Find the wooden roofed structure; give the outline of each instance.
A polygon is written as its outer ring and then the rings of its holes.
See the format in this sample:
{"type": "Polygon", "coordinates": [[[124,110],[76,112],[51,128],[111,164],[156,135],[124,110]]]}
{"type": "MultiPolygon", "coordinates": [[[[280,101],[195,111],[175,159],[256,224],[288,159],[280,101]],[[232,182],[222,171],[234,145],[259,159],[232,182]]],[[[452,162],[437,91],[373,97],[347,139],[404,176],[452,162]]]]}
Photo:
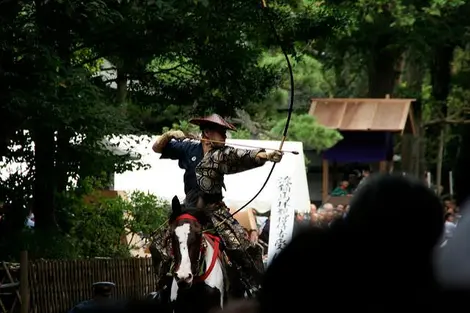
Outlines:
{"type": "MultiPolygon", "coordinates": [[[[343,140],[322,154],[322,198],[323,202],[327,201],[329,185],[329,162],[355,162],[368,163],[379,162],[379,168],[381,172],[386,172],[388,162],[393,159],[393,133],[416,135],[416,128],[411,104],[416,99],[394,99],[386,98],[382,99],[350,98],[329,98],[325,99],[311,99],[309,114],[315,117],[318,123],[332,129],[336,129],[342,133],[343,140]]],[[[332,199],[347,204],[348,198],[342,199],[332,199]]]]}
{"type": "Polygon", "coordinates": [[[340,99],[330,98],[332,99],[311,99],[311,104],[309,114],[315,117],[319,123],[329,128],[336,129],[340,131],[374,131],[397,132],[403,133],[405,130],[415,134],[416,132],[415,124],[411,108],[411,104],[415,99],[357,99],[352,98],[340,99]]]}

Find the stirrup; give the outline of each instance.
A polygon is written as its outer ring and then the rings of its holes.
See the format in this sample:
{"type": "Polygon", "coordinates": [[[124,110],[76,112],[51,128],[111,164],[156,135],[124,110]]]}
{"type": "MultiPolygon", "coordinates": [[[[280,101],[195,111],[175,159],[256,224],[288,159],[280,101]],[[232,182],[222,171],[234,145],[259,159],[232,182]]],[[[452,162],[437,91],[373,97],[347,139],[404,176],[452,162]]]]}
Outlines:
{"type": "Polygon", "coordinates": [[[251,284],[244,278],[242,278],[241,281],[243,288],[245,291],[246,298],[254,298],[260,290],[260,286],[251,286],[251,284]]]}

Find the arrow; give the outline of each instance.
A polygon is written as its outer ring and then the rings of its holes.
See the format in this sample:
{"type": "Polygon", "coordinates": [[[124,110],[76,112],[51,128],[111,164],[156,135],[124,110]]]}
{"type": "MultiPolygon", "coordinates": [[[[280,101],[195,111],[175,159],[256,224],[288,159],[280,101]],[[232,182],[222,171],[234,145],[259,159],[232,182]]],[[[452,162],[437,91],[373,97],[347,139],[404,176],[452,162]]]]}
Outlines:
{"type": "Polygon", "coordinates": [[[259,147],[241,144],[229,143],[224,142],[220,141],[213,140],[201,138],[198,139],[198,140],[215,143],[221,144],[225,144],[230,145],[241,147],[253,149],[263,149],[280,151],[284,153],[291,153],[295,155],[299,155],[299,153],[298,151],[286,150],[280,150],[273,148],[269,148],[259,147]]]}

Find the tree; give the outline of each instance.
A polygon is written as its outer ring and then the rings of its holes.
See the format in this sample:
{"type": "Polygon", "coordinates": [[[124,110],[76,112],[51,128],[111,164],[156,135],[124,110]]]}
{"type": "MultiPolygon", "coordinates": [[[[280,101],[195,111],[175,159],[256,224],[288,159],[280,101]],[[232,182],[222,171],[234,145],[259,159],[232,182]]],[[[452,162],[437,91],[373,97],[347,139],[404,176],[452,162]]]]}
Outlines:
{"type": "MultiPolygon", "coordinates": [[[[293,113],[289,130],[288,140],[297,141],[302,141],[306,149],[313,149],[319,152],[331,148],[343,138],[337,130],[327,128],[317,123],[317,122],[313,116],[306,114],[298,115],[294,114],[293,113]]],[[[286,119],[277,122],[272,131],[274,134],[281,135],[284,129],[286,119]]]]}
{"type": "MultiPolygon", "coordinates": [[[[306,149],[314,149],[319,152],[330,148],[342,139],[341,134],[336,130],[327,128],[317,123],[317,122],[313,116],[306,114],[293,114],[291,118],[290,126],[288,130],[288,136],[287,140],[294,141],[302,141],[306,149]]],[[[259,134],[259,138],[252,138],[253,133],[242,126],[237,132],[231,132],[232,138],[241,139],[258,139],[281,140],[287,118],[283,118],[278,120],[269,132],[261,132],[261,125],[256,125],[259,134]]],[[[173,124],[173,130],[181,130],[189,135],[196,135],[199,130],[197,126],[190,124],[186,121],[182,121],[178,124],[173,124]]],[[[163,133],[171,129],[168,128],[164,128],[163,133]]]]}
{"type": "MultiPolygon", "coordinates": [[[[464,110],[460,110],[455,119],[453,88],[452,79],[456,71],[451,68],[457,46],[466,50],[466,41],[468,22],[464,17],[469,7],[467,1],[400,1],[332,1],[324,2],[305,1],[304,23],[318,21],[317,12],[322,16],[335,15],[337,23],[332,29],[333,36],[320,36],[308,29],[299,32],[295,40],[307,41],[311,44],[304,50],[312,55],[334,74],[335,95],[348,96],[377,97],[381,98],[388,94],[392,96],[406,96],[418,99],[413,107],[419,130],[418,138],[407,144],[406,135],[402,144],[408,147],[408,151],[420,151],[416,164],[403,164],[406,171],[411,171],[420,176],[425,167],[437,165],[437,176],[439,182],[442,170],[441,161],[445,156],[445,141],[448,126],[442,126],[464,120],[464,110]],[[356,75],[368,83],[364,89],[357,80],[353,89],[349,84],[356,75]],[[430,98],[422,98],[429,91],[430,98]],[[453,110],[452,117],[448,115],[453,110]]],[[[403,156],[403,160],[412,158],[403,156]]]]}
{"type": "Polygon", "coordinates": [[[131,251],[146,244],[150,235],[157,229],[166,223],[170,212],[170,204],[154,195],[138,192],[131,193],[126,200],[120,196],[113,198],[106,197],[93,189],[89,179],[85,184],[89,188],[85,196],[76,196],[72,191],[61,195],[61,202],[67,206],[58,209],[62,227],[65,232],[61,234],[47,235],[34,229],[23,228],[20,238],[12,238],[0,242],[0,257],[4,260],[17,257],[22,249],[27,249],[31,259],[43,258],[64,259],[103,257],[129,257],[131,251]],[[138,236],[139,240],[135,243],[135,240],[138,236]]]}
{"type": "Polygon", "coordinates": [[[106,135],[142,131],[154,131],[194,112],[203,112],[216,106],[221,113],[229,113],[251,101],[259,101],[277,81],[272,69],[257,63],[261,55],[258,8],[240,1],[221,3],[164,2],[94,1],[54,1],[39,0],[18,3],[9,1],[0,3],[1,20],[7,22],[0,32],[1,41],[9,44],[0,46],[0,93],[2,118],[0,148],[5,162],[19,161],[28,163],[30,169],[18,184],[13,176],[2,184],[3,201],[17,208],[10,212],[21,212],[19,222],[31,206],[36,216],[37,232],[60,231],[56,218],[56,209],[61,206],[56,196],[68,188],[70,177],[81,180],[89,176],[101,177],[103,172],[114,172],[126,164],[127,158],[113,156],[101,147],[100,142],[106,135]],[[115,89],[111,81],[105,82],[96,74],[105,57],[116,67],[115,89]],[[25,147],[33,143],[33,149],[14,150],[13,145],[25,147]]]}

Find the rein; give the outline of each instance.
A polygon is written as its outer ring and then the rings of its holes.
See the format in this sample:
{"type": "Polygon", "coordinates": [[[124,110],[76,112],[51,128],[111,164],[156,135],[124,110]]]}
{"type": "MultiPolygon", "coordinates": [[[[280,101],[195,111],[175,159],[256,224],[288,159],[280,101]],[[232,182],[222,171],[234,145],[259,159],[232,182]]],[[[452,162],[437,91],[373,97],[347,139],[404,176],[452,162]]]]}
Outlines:
{"type": "MultiPolygon", "coordinates": [[[[213,249],[213,253],[211,261],[202,275],[196,276],[194,278],[196,281],[201,282],[205,281],[209,276],[214,268],[217,260],[220,254],[220,237],[216,236],[203,231],[203,238],[211,244],[212,242],[213,249]]],[[[185,213],[177,217],[175,221],[187,220],[191,220],[199,223],[199,221],[193,216],[189,214],[185,213]]],[[[200,253],[198,261],[199,263],[203,256],[206,251],[206,247],[203,241],[201,241],[200,253]]]]}

